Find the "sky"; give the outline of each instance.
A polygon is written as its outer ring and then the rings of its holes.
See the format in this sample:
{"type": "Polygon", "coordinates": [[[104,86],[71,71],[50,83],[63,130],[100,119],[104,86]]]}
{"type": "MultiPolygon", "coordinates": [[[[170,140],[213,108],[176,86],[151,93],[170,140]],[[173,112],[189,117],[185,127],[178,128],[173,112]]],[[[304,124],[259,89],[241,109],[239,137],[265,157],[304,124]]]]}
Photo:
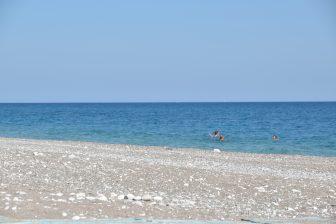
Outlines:
{"type": "Polygon", "coordinates": [[[336,101],[336,3],[331,0],[258,0],[254,1],[244,0],[164,0],[160,1],[138,0],[103,1],[73,0],[44,1],[40,0],[1,0],[0,5],[0,102],[240,102],[273,101],[336,101]]]}

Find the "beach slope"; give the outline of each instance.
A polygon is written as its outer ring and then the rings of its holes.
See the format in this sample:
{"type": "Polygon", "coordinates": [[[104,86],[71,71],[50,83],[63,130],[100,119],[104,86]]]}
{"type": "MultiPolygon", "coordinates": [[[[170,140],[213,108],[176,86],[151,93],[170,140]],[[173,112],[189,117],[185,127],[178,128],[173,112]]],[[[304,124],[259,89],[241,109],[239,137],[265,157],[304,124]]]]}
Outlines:
{"type": "Polygon", "coordinates": [[[103,144],[83,142],[34,140],[0,138],[0,216],[17,219],[104,219],[125,218],[170,219],[217,220],[296,219],[310,217],[321,218],[332,221],[336,219],[336,157],[319,157],[218,152],[186,149],[173,149],[161,147],[103,144]]]}

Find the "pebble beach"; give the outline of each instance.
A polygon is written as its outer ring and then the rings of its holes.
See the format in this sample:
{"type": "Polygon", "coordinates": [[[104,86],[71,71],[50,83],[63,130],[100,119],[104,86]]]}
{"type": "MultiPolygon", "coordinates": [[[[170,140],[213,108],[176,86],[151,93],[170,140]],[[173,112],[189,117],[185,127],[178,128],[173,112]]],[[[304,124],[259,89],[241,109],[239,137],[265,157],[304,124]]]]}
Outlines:
{"type": "Polygon", "coordinates": [[[183,149],[162,147],[107,144],[86,142],[0,138],[0,216],[17,220],[51,219],[64,220],[91,220],[137,218],[144,219],[249,221],[256,220],[297,220],[308,219],[326,223],[335,223],[336,217],[336,158],[292,155],[258,154],[228,152],[221,150],[209,150],[183,149]]]}

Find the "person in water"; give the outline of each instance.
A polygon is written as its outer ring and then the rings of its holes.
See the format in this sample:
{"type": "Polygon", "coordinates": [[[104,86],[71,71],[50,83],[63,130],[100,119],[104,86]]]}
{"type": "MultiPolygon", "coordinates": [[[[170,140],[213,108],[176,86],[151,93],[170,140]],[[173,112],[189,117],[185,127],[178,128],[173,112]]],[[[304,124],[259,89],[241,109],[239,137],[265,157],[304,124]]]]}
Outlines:
{"type": "Polygon", "coordinates": [[[215,137],[219,137],[220,136],[220,132],[217,130],[213,132],[213,136],[215,137]]]}
{"type": "Polygon", "coordinates": [[[220,135],[219,138],[219,139],[221,142],[225,140],[225,139],[224,135],[220,135]]]}
{"type": "Polygon", "coordinates": [[[280,140],[279,139],[277,135],[273,135],[272,138],[273,142],[274,141],[280,140]]]}

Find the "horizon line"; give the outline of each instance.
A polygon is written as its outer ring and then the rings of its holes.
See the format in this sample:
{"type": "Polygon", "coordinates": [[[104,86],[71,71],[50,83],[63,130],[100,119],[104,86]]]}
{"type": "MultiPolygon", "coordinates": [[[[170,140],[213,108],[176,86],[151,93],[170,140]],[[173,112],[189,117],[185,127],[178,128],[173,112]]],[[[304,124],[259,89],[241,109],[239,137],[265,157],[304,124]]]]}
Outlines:
{"type": "Polygon", "coordinates": [[[62,101],[48,102],[42,102],[44,101],[38,102],[0,102],[0,104],[114,104],[112,103],[118,104],[116,103],[124,104],[131,103],[135,104],[140,103],[138,104],[145,103],[150,103],[154,104],[159,103],[335,103],[336,101],[332,100],[328,101],[329,100],[325,101],[95,101],[68,101],[60,102],[62,101]]]}

